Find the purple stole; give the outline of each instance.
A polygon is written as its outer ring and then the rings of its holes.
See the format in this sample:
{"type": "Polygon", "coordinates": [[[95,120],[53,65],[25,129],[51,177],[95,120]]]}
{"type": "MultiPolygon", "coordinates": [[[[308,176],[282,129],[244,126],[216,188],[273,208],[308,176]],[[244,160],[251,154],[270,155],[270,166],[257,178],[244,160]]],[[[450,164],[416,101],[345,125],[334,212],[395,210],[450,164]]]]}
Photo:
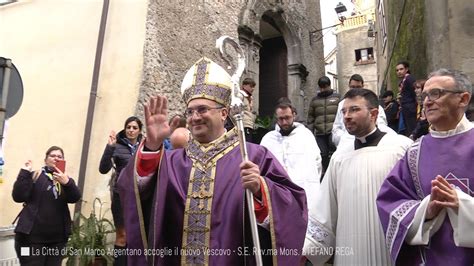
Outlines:
{"type": "Polygon", "coordinates": [[[447,216],[441,227],[431,238],[428,246],[414,246],[404,243],[408,228],[422,199],[431,194],[431,181],[438,175],[444,176],[448,182],[457,187],[470,196],[474,196],[474,165],[471,160],[474,156],[474,128],[466,132],[445,138],[436,138],[429,135],[424,136],[410,147],[403,159],[401,159],[390,173],[381,188],[377,200],[379,214],[386,237],[387,246],[391,253],[392,260],[399,265],[419,265],[423,263],[430,265],[474,265],[474,249],[455,246],[453,236],[453,229],[447,216]]]}
{"type": "MultiPolygon", "coordinates": [[[[244,202],[244,191],[241,184],[239,165],[242,161],[236,133],[233,129],[217,141],[206,147],[193,140],[187,148],[164,152],[149,196],[139,193],[135,174],[134,163],[130,163],[123,171],[118,181],[121,199],[124,210],[124,219],[127,236],[127,247],[143,251],[141,255],[127,257],[131,265],[255,265],[254,256],[246,206],[244,202]],[[155,250],[155,255],[143,253],[155,250]]],[[[261,146],[248,143],[249,159],[260,167],[269,206],[269,230],[261,229],[261,239],[267,237],[269,247],[268,251],[274,255],[266,258],[274,265],[298,265],[305,237],[307,221],[307,210],[304,190],[292,183],[283,168],[269,151],[261,146]]]]}

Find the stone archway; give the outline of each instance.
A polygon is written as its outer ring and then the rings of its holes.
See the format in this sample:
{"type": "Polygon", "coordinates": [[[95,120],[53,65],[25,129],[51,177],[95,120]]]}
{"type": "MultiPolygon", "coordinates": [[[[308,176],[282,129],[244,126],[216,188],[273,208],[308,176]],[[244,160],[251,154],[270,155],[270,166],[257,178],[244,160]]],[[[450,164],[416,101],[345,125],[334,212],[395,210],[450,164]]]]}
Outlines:
{"type": "MultiPolygon", "coordinates": [[[[305,97],[304,84],[308,73],[303,63],[301,40],[296,35],[292,25],[287,24],[288,18],[284,17],[284,11],[280,6],[262,1],[250,1],[245,10],[241,13],[238,33],[240,42],[247,54],[248,59],[246,76],[254,78],[256,81],[260,80],[260,50],[262,46],[263,39],[261,31],[261,23],[263,18],[266,22],[270,21],[272,27],[278,31],[285,44],[287,57],[286,64],[286,73],[287,77],[286,86],[286,95],[294,104],[299,114],[303,114],[303,118],[304,120],[305,97]]],[[[261,84],[257,84],[255,95],[255,110],[259,110],[262,105],[262,101],[268,99],[260,99],[260,92],[261,84]]],[[[268,113],[268,105],[274,106],[276,102],[270,102],[265,104],[264,113],[268,113]]],[[[271,92],[264,92],[263,95],[267,95],[271,92]]],[[[270,101],[275,100],[271,98],[270,101]]]]}

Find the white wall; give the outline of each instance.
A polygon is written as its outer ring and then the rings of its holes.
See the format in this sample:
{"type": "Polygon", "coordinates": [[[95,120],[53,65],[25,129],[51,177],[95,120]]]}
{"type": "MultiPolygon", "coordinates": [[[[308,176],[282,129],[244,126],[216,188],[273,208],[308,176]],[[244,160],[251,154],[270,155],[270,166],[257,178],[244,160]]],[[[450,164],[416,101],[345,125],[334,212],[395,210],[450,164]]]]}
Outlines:
{"type": "MultiPolygon", "coordinates": [[[[19,0],[19,2],[0,7],[0,56],[10,58],[19,70],[23,80],[24,90],[23,103],[18,113],[10,119],[6,142],[4,146],[6,164],[4,168],[3,181],[0,185],[0,226],[8,224],[12,221],[21,208],[20,204],[14,203],[11,197],[12,187],[20,168],[26,160],[31,159],[36,169],[42,167],[45,150],[52,145],[59,145],[64,149],[67,162],[67,173],[77,181],[78,177],[95,54],[103,2],[96,0],[71,0],[65,1],[55,0],[19,0]]],[[[111,129],[120,130],[125,119],[134,112],[141,78],[147,0],[115,0],[110,3],[102,60],[91,140],[83,198],[90,203],[97,195],[109,203],[107,183],[108,178],[99,174],[98,169],[99,160],[111,129]]],[[[82,208],[88,210],[88,206],[82,208]]]]}

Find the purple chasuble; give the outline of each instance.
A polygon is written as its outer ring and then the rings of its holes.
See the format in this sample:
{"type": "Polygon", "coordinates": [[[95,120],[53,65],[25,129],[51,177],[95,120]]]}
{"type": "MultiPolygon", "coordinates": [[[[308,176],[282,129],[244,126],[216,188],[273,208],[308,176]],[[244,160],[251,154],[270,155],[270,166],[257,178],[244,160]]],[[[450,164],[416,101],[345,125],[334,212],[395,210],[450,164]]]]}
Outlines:
{"type": "Polygon", "coordinates": [[[431,181],[435,179],[437,175],[443,176],[450,183],[472,197],[474,196],[474,165],[471,161],[474,157],[474,128],[465,132],[444,138],[436,138],[428,134],[410,147],[403,159],[399,161],[382,185],[377,200],[379,214],[386,237],[387,245],[391,253],[392,260],[398,265],[419,265],[423,262],[427,265],[474,265],[474,248],[456,247],[453,237],[453,229],[447,215],[440,229],[431,237],[428,246],[416,246],[407,244],[405,240],[409,226],[422,199],[431,194],[431,181]]]}
{"type": "MultiPolygon", "coordinates": [[[[118,182],[124,214],[124,219],[127,236],[127,248],[137,250],[141,250],[141,254],[127,257],[130,265],[255,265],[254,253],[251,234],[241,181],[239,164],[242,160],[237,136],[235,130],[231,130],[208,147],[191,140],[187,148],[163,152],[158,172],[153,177],[153,182],[146,191],[139,194],[134,160],[123,170],[118,182]]],[[[273,155],[264,147],[248,142],[247,147],[250,160],[259,166],[263,179],[269,207],[269,230],[259,227],[262,248],[268,243],[266,254],[276,255],[263,259],[274,265],[298,265],[305,237],[307,222],[307,212],[306,199],[304,190],[291,182],[286,172],[273,155]]]]}

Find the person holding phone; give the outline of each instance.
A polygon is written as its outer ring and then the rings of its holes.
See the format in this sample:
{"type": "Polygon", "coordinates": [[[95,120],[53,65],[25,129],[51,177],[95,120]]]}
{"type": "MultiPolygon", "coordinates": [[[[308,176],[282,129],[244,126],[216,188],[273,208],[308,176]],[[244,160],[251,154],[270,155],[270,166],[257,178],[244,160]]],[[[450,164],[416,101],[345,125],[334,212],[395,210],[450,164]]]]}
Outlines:
{"type": "MultiPolygon", "coordinates": [[[[121,171],[127,164],[129,160],[135,152],[142,138],[141,129],[142,131],[142,123],[139,118],[135,116],[128,117],[124,124],[124,128],[117,135],[113,130],[109,135],[108,141],[101,159],[99,167],[99,172],[102,174],[107,174],[113,167],[115,171],[112,175],[110,183],[111,191],[111,206],[114,223],[116,230],[115,249],[125,249],[126,245],[126,237],[123,220],[123,215],[119,195],[116,189],[116,183],[121,171]]],[[[126,265],[126,257],[120,256],[115,258],[114,265],[126,265]]]]}
{"type": "Polygon", "coordinates": [[[56,146],[52,146],[46,152],[44,161],[45,165],[41,170],[33,171],[32,160],[27,160],[21,170],[13,186],[12,197],[15,202],[23,203],[23,208],[18,217],[18,223],[15,229],[15,249],[21,265],[61,265],[62,258],[61,251],[65,246],[68,238],[71,232],[71,217],[67,203],[76,203],[81,197],[81,193],[74,180],[66,174],[63,148],[56,146]],[[29,250],[31,256],[22,256],[25,247],[29,250]],[[49,250],[59,252],[45,252],[49,250]]]}

